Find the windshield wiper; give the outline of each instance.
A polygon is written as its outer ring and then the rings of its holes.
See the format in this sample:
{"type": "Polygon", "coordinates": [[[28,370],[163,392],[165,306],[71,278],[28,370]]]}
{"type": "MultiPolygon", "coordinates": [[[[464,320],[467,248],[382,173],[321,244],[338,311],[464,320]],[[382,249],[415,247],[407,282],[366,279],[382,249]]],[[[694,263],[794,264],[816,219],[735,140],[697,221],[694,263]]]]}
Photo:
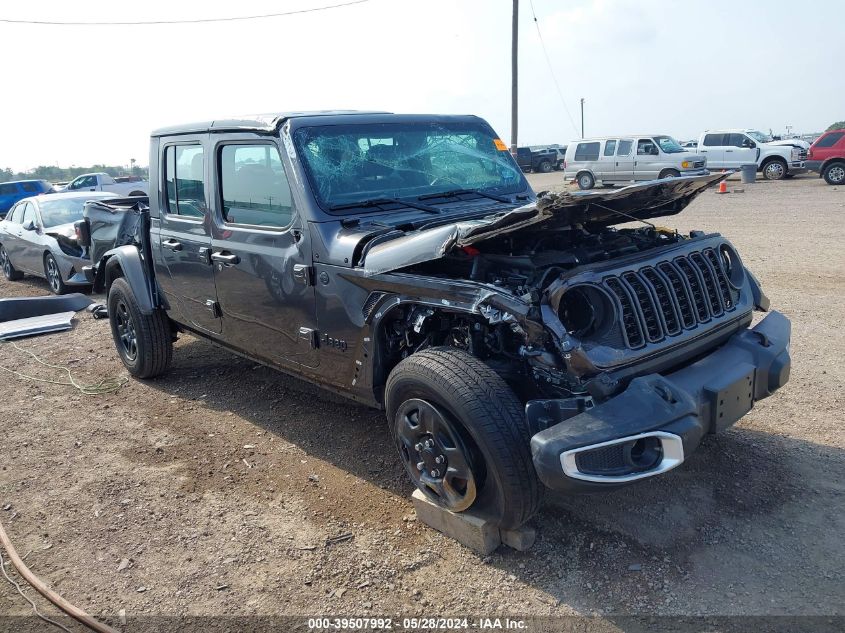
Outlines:
{"type": "Polygon", "coordinates": [[[453,197],[458,197],[459,195],[472,193],[490,199],[501,202],[509,203],[512,202],[508,198],[488,193],[478,189],[455,189],[452,190],[418,196],[417,200],[424,200],[442,197],[450,198],[453,197]]]}
{"type": "Polygon", "coordinates": [[[440,210],[436,208],[416,202],[398,198],[382,197],[384,198],[376,198],[355,202],[337,204],[329,206],[329,210],[333,211],[345,209],[379,207],[389,204],[397,204],[424,211],[430,213],[439,214],[440,210]]]}

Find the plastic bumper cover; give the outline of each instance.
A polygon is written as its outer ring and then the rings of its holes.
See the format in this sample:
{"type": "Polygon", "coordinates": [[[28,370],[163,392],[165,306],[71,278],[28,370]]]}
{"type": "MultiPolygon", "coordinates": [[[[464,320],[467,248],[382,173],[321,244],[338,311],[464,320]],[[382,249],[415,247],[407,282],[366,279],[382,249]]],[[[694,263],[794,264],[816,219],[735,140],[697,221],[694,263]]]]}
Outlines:
{"type": "Polygon", "coordinates": [[[633,379],[625,391],[599,405],[590,407],[575,416],[556,400],[529,402],[525,410],[534,425],[541,421],[549,426],[531,438],[532,456],[538,476],[547,487],[560,490],[586,491],[607,489],[668,471],[681,463],[695,450],[706,433],[716,433],[732,425],[751,409],[754,402],[770,395],[788,381],[791,361],[789,355],[790,321],[780,313],[772,312],[753,328],[741,330],[715,351],[678,371],[664,375],[652,374],[633,379]],[[609,458],[623,461],[608,465],[609,458]]]}

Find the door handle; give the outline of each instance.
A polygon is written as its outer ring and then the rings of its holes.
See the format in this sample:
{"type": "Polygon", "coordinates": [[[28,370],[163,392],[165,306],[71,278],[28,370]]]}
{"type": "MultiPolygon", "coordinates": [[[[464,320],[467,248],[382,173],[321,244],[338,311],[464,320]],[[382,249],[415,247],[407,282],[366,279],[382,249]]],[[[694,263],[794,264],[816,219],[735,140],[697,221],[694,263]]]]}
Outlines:
{"type": "Polygon", "coordinates": [[[239,263],[240,259],[238,255],[230,253],[226,251],[222,251],[218,252],[212,252],[211,257],[212,261],[219,263],[225,266],[231,266],[239,263]]]}
{"type": "Polygon", "coordinates": [[[161,243],[163,247],[167,248],[173,251],[180,251],[183,247],[182,243],[172,239],[169,239],[161,243]]]}
{"type": "Polygon", "coordinates": [[[726,151],[726,153],[731,153],[734,151],[729,149],[728,149],[724,151],[726,151]]]}

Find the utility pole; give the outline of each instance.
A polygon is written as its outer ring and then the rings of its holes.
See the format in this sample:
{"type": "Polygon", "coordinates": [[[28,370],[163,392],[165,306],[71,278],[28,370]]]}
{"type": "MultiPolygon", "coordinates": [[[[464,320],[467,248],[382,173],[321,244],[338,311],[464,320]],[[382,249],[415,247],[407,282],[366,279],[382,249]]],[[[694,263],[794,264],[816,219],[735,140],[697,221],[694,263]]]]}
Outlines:
{"type": "Polygon", "coordinates": [[[584,132],[584,107],[585,99],[581,97],[580,101],[581,113],[581,138],[583,139],[585,135],[584,132]]]}
{"type": "Polygon", "coordinates": [[[512,33],[512,92],[511,115],[511,152],[515,159],[517,155],[518,133],[518,28],[518,14],[519,0],[513,0],[512,33]]]}

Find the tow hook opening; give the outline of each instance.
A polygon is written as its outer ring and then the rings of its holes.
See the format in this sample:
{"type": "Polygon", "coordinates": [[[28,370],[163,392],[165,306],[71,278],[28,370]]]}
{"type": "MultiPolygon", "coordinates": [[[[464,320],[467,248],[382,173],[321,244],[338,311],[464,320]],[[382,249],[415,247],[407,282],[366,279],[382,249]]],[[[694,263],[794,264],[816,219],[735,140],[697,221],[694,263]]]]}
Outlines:
{"type": "Polygon", "coordinates": [[[648,470],[657,466],[662,458],[662,450],[659,438],[651,436],[623,444],[623,453],[627,464],[638,471],[648,470]]]}
{"type": "Polygon", "coordinates": [[[656,431],[634,436],[616,439],[567,451],[561,455],[561,461],[565,474],[576,479],[599,482],[625,482],[662,473],[680,464],[684,460],[682,440],[679,436],[666,432],[656,431]]]}

